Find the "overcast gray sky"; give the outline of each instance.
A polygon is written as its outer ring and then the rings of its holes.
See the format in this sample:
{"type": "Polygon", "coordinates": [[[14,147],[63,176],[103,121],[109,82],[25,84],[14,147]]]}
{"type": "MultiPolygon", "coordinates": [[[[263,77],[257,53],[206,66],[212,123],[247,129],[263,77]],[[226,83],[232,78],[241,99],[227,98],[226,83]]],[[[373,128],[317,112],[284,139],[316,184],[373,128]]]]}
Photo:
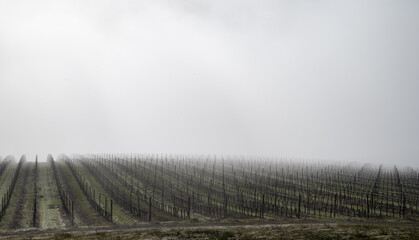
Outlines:
{"type": "Polygon", "coordinates": [[[44,159],[47,153],[126,152],[248,154],[380,163],[419,166],[419,1],[384,0],[370,1],[264,1],[192,0],[170,1],[0,1],[0,155],[28,153],[30,157],[39,152],[44,159]]]}

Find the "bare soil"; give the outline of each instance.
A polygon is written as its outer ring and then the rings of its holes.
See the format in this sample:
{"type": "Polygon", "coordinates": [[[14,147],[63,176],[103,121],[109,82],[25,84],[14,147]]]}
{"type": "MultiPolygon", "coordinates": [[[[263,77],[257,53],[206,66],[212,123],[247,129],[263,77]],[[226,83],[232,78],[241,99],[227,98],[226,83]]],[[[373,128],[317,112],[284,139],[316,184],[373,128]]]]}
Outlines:
{"type": "Polygon", "coordinates": [[[157,223],[130,227],[121,227],[113,226],[89,228],[73,228],[65,230],[52,230],[39,231],[31,230],[0,234],[0,239],[20,239],[24,238],[49,239],[156,239],[419,239],[419,224],[405,222],[390,224],[387,222],[377,222],[373,224],[365,223],[341,222],[292,222],[288,223],[270,222],[240,223],[215,223],[195,224],[185,223],[155,224],[157,223]]]}

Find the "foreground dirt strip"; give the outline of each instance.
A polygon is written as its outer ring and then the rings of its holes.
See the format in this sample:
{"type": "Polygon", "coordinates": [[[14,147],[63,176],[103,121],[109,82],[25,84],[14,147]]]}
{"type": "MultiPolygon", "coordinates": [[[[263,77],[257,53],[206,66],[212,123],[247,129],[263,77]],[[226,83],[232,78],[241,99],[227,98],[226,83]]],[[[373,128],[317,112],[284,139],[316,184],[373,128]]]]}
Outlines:
{"type": "Polygon", "coordinates": [[[266,239],[316,239],[320,238],[325,239],[368,239],[372,237],[375,239],[419,239],[419,224],[411,222],[393,223],[386,222],[364,223],[342,222],[317,222],[303,221],[298,223],[294,222],[287,223],[269,222],[243,223],[222,223],[218,222],[201,224],[182,223],[160,224],[145,224],[140,226],[130,227],[119,227],[73,228],[65,230],[25,230],[4,233],[0,233],[0,239],[20,239],[25,238],[48,239],[101,239],[105,238],[116,239],[159,239],[163,238],[176,239],[192,238],[219,239],[228,239],[228,237],[237,237],[235,239],[266,239]]]}
{"type": "Polygon", "coordinates": [[[40,228],[42,229],[70,227],[71,223],[64,211],[60,198],[53,174],[52,168],[50,162],[38,162],[39,175],[38,173],[39,180],[38,185],[39,191],[38,208],[40,216],[40,228]]]}

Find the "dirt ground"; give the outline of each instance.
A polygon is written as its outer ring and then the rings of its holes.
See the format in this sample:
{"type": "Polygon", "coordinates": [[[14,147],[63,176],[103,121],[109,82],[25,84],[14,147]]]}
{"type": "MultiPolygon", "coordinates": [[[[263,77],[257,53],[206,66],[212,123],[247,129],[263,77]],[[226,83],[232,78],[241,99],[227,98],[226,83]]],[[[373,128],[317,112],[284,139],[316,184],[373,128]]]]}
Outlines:
{"type": "Polygon", "coordinates": [[[419,239],[419,225],[416,223],[410,223],[390,224],[385,222],[372,224],[364,223],[359,224],[350,222],[330,223],[324,223],[305,223],[226,223],[196,224],[152,224],[126,228],[111,227],[91,228],[75,228],[64,231],[55,230],[35,231],[34,230],[0,234],[0,239],[226,239],[331,239],[419,239]]]}

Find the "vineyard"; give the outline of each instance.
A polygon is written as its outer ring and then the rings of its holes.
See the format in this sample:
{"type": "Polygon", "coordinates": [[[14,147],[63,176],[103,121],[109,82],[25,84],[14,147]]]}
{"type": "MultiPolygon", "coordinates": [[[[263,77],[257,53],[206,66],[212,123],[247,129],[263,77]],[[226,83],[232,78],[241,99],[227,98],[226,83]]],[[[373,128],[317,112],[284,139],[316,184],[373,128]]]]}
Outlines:
{"type": "Polygon", "coordinates": [[[288,220],[337,221],[348,220],[389,221],[417,221],[419,214],[419,172],[411,168],[398,169],[395,165],[392,169],[380,166],[349,164],[335,164],[306,161],[296,161],[277,159],[177,155],[123,154],[91,154],[87,155],[61,155],[55,160],[50,154],[46,161],[28,161],[24,155],[17,161],[12,155],[0,160],[0,193],[1,197],[0,228],[4,231],[15,229],[62,229],[98,226],[138,226],[150,223],[203,223],[225,221],[276,221],[283,222],[288,220]]]}

